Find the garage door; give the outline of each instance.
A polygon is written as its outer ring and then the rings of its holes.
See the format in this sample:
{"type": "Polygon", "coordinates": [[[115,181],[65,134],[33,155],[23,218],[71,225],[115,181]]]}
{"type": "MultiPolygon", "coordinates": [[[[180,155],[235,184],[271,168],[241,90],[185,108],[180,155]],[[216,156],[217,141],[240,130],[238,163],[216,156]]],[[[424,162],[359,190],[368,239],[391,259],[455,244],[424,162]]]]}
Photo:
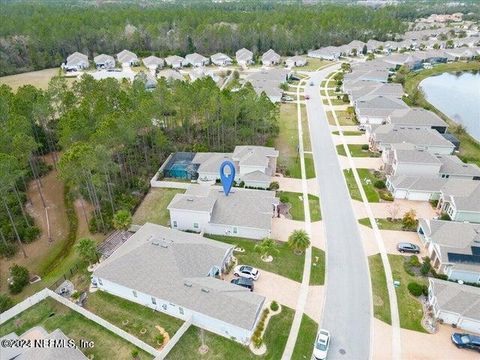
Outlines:
{"type": "Polygon", "coordinates": [[[480,334],[480,320],[464,319],[462,319],[459,325],[459,328],[463,329],[463,330],[480,334]]]}
{"type": "Polygon", "coordinates": [[[430,198],[430,193],[420,192],[408,192],[407,197],[407,199],[417,201],[428,201],[430,198]]]}
{"type": "Polygon", "coordinates": [[[441,320],[442,318],[444,322],[448,324],[457,324],[459,316],[454,314],[448,313],[440,312],[439,317],[441,320]]]}
{"type": "Polygon", "coordinates": [[[394,194],[395,198],[400,199],[405,199],[407,194],[407,191],[405,190],[396,190],[394,194]]]}

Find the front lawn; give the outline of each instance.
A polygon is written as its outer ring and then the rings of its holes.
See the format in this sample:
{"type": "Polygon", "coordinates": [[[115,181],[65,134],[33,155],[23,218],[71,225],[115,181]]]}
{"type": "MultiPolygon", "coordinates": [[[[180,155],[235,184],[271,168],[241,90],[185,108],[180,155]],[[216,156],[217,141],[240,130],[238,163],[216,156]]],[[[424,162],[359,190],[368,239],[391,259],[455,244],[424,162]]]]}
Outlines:
{"type": "MultiPolygon", "coordinates": [[[[349,150],[352,157],[378,157],[381,155],[380,154],[363,149],[363,145],[359,144],[348,144],[347,146],[349,150]]],[[[337,151],[338,155],[347,156],[344,149],[343,144],[341,144],[336,146],[337,151]]]]}
{"type": "Polygon", "coordinates": [[[132,223],[138,225],[142,225],[148,222],[165,226],[169,226],[170,220],[169,211],[167,210],[167,206],[176,194],[185,192],[185,190],[179,189],[155,188],[151,188],[138,208],[132,218],[132,223]]]}
{"type": "MultiPolygon", "coordinates": [[[[345,110],[337,110],[339,111],[335,111],[340,126],[354,126],[358,124],[355,118],[355,114],[350,114],[345,110]]],[[[336,125],[332,111],[328,111],[327,114],[327,118],[328,120],[330,125],[336,125]]]]}
{"type": "MultiPolygon", "coordinates": [[[[288,168],[287,169],[288,173],[287,175],[288,177],[297,178],[302,178],[301,174],[300,159],[298,155],[297,157],[293,158],[290,163],[288,168]]],[[[315,175],[314,162],[312,154],[304,154],[305,164],[306,178],[309,179],[311,178],[315,178],[315,175]]]]}
{"type": "MultiPolygon", "coordinates": [[[[377,225],[380,230],[385,230],[406,231],[416,231],[414,230],[405,230],[403,227],[402,219],[396,219],[394,220],[382,218],[375,218],[377,225]]],[[[363,218],[358,220],[359,222],[360,223],[371,228],[372,227],[369,218],[363,218]]]]}
{"type": "Polygon", "coordinates": [[[423,310],[420,301],[412,296],[409,292],[407,287],[409,283],[413,281],[423,285],[427,285],[427,279],[422,277],[409,275],[405,270],[404,264],[407,257],[400,255],[388,255],[394,281],[399,281],[400,285],[396,289],[400,322],[402,328],[413,330],[421,332],[426,332],[421,324],[421,320],[423,316],[423,310]]]}
{"type": "Polygon", "coordinates": [[[313,58],[308,58],[306,66],[296,67],[295,66],[295,70],[310,71],[314,71],[320,68],[326,67],[327,66],[333,63],[333,62],[326,60],[319,59],[313,58]]]}
{"type": "Polygon", "coordinates": [[[383,265],[380,254],[376,254],[368,258],[370,270],[371,283],[372,287],[372,298],[374,309],[374,316],[379,319],[387,323],[387,324],[391,324],[391,318],[390,305],[387,286],[386,277],[383,265]]]}
{"type": "Polygon", "coordinates": [[[343,171],[346,182],[351,198],[358,201],[362,201],[362,198],[358,187],[351,169],[344,169],[343,171]]]}
{"type": "MultiPolygon", "coordinates": [[[[305,255],[295,255],[292,250],[288,246],[286,242],[277,242],[279,253],[274,255],[274,260],[269,263],[262,261],[259,253],[254,250],[255,245],[260,241],[250,239],[217,235],[207,234],[204,236],[226,243],[233,244],[244,249],[245,253],[234,252],[239,264],[247,264],[266,271],[272,272],[298,282],[302,281],[305,255]]],[[[324,258],[320,254],[321,259],[316,267],[316,271],[315,275],[316,281],[323,283],[324,277],[324,270],[322,270],[324,266],[324,258]]],[[[312,248],[318,253],[323,253],[324,250],[312,248]]]]}
{"type": "Polygon", "coordinates": [[[325,273],[325,252],[318,248],[312,246],[312,260],[311,264],[310,283],[311,286],[318,285],[324,285],[325,273]]]}
{"type": "MultiPolygon", "coordinates": [[[[343,131],[343,135],[346,136],[360,136],[364,134],[364,132],[360,131],[343,131]]],[[[340,135],[340,132],[338,131],[333,131],[332,134],[335,135],[340,135]]]]}
{"type": "Polygon", "coordinates": [[[306,314],[303,314],[298,337],[293,352],[292,359],[311,359],[315,340],[318,327],[318,324],[306,314]]]}
{"type": "MultiPolygon", "coordinates": [[[[289,211],[291,216],[293,220],[303,221],[305,220],[305,216],[303,204],[303,200],[302,193],[279,191],[278,195],[283,203],[289,203],[291,207],[289,211]]],[[[310,194],[308,195],[309,199],[310,213],[311,221],[317,221],[321,220],[321,215],[319,202],[319,198],[316,196],[310,194]]]]}
{"type": "Polygon", "coordinates": [[[172,338],[183,322],[180,320],[149,308],[121,298],[102,291],[98,291],[89,295],[86,305],[87,309],[127,332],[154,347],[158,347],[155,337],[160,333],[155,326],[161,326],[172,338]],[[140,333],[143,328],[147,330],[145,334],[140,333]]]}
{"type": "Polygon", "coordinates": [[[112,333],[108,330],[51,298],[48,298],[31,307],[5,323],[1,325],[0,333],[0,337],[12,332],[20,335],[35,326],[41,326],[49,332],[59,329],[68,337],[74,339],[78,345],[80,339],[94,342],[95,346],[88,349],[81,349],[84,354],[89,358],[102,359],[127,359],[131,358],[132,351],[136,350],[139,354],[137,359],[152,359],[151,355],[138,348],[129,342],[112,333]]]}
{"type": "MultiPolygon", "coordinates": [[[[215,360],[232,359],[251,360],[258,359],[259,357],[255,355],[246,347],[234,341],[207,331],[203,331],[192,325],[173,348],[165,359],[171,360],[198,359],[207,360],[215,360]],[[209,349],[206,354],[200,355],[198,350],[202,343],[203,336],[203,343],[207,345],[209,349]]],[[[264,335],[264,340],[267,347],[267,353],[261,357],[263,359],[277,360],[281,358],[287,341],[294,315],[294,311],[283,305],[281,313],[271,317],[264,335]]]]}

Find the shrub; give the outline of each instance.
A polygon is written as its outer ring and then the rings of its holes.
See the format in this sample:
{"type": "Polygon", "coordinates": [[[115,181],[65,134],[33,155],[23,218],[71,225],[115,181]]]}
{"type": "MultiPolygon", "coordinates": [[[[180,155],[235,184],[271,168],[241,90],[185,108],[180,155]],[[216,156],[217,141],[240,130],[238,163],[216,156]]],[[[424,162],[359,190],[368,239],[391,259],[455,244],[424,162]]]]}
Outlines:
{"type": "Polygon", "coordinates": [[[439,218],[440,220],[449,221],[451,220],[450,216],[446,213],[442,213],[439,218]]]}
{"type": "Polygon", "coordinates": [[[258,337],[254,336],[252,339],[253,343],[255,348],[260,348],[261,344],[262,346],[263,340],[261,337],[258,337]]]}
{"type": "Polygon", "coordinates": [[[422,293],[424,296],[428,296],[428,287],[427,285],[423,285],[422,288],[422,293]]]}
{"type": "Polygon", "coordinates": [[[420,296],[423,292],[423,286],[415,282],[410,282],[408,285],[408,289],[410,293],[411,294],[416,297],[420,296]]]}
{"type": "Polygon", "coordinates": [[[0,313],[4,312],[13,306],[13,301],[8,295],[4,294],[0,294],[0,313]]]}
{"type": "Polygon", "coordinates": [[[403,229],[408,230],[415,229],[417,225],[416,213],[413,209],[405,213],[402,219],[402,225],[403,229]]]}
{"type": "Polygon", "coordinates": [[[287,203],[289,202],[289,198],[286,194],[282,193],[281,192],[279,198],[281,203],[287,203]]]}
{"type": "Polygon", "coordinates": [[[135,349],[133,351],[132,349],[131,355],[133,359],[137,359],[139,354],[139,351],[135,349]]]}
{"type": "Polygon", "coordinates": [[[28,285],[29,281],[29,274],[28,270],[24,267],[14,264],[10,269],[11,278],[11,282],[9,284],[9,288],[11,293],[13,294],[17,294],[21,292],[26,285],[28,285]]]}
{"type": "Polygon", "coordinates": [[[342,100],[344,103],[348,103],[349,101],[348,95],[346,94],[344,94],[342,100]]]}
{"type": "Polygon", "coordinates": [[[410,255],[409,264],[412,266],[416,267],[420,267],[421,265],[420,261],[417,255],[412,255],[411,257],[410,255]]]}
{"type": "Polygon", "coordinates": [[[363,144],[361,147],[361,149],[366,151],[369,150],[369,145],[367,144],[363,144]]]}
{"type": "Polygon", "coordinates": [[[379,195],[382,200],[389,201],[394,201],[394,199],[393,195],[389,192],[385,191],[381,191],[380,193],[379,191],[379,195]]]}
{"type": "Polygon", "coordinates": [[[431,263],[429,257],[425,258],[420,270],[420,271],[424,276],[428,274],[431,270],[432,268],[431,263]]]}
{"type": "Polygon", "coordinates": [[[270,309],[274,312],[278,311],[279,307],[278,303],[276,301],[272,301],[272,303],[270,305],[270,309]]]}
{"type": "Polygon", "coordinates": [[[157,343],[162,344],[163,344],[164,340],[164,336],[163,334],[159,334],[155,336],[155,339],[157,343]]]}
{"type": "Polygon", "coordinates": [[[14,256],[16,254],[17,250],[18,249],[16,244],[14,243],[0,242],[0,255],[6,257],[6,258],[10,258],[14,256]]]}
{"type": "Polygon", "coordinates": [[[279,183],[276,181],[272,181],[269,186],[269,190],[278,190],[279,188],[279,183]]]}
{"type": "Polygon", "coordinates": [[[253,334],[253,337],[261,337],[261,334],[262,330],[261,330],[257,327],[253,334]]]}
{"type": "Polygon", "coordinates": [[[376,180],[374,183],[374,187],[378,189],[385,189],[386,187],[385,181],[381,180],[376,180]]]}
{"type": "Polygon", "coordinates": [[[443,280],[448,280],[448,275],[444,274],[435,274],[435,278],[437,278],[443,280]]]}

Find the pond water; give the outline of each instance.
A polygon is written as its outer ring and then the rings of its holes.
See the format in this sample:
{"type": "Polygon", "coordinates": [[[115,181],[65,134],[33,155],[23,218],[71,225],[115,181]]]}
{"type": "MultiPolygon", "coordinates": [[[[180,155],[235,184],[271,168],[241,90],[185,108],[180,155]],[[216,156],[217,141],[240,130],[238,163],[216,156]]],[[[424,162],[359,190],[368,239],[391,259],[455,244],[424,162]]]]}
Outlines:
{"type": "Polygon", "coordinates": [[[427,78],[420,83],[420,87],[423,91],[427,100],[434,106],[449,117],[454,121],[463,125],[471,136],[480,141],[480,73],[475,73],[466,72],[462,73],[444,73],[440,75],[427,78]]]}

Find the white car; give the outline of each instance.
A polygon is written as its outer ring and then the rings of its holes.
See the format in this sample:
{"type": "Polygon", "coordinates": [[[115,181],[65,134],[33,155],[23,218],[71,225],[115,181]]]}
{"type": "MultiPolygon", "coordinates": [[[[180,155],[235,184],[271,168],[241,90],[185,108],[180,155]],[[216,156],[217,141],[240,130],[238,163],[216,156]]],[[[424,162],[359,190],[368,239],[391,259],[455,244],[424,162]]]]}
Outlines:
{"type": "Polygon", "coordinates": [[[259,270],[255,268],[250,266],[244,265],[239,265],[234,268],[234,275],[238,277],[242,277],[257,280],[259,276],[259,270]]]}
{"type": "Polygon", "coordinates": [[[320,329],[317,334],[314,346],[313,355],[313,360],[325,360],[327,357],[328,352],[330,344],[330,334],[327,330],[323,329],[320,329]]]}

